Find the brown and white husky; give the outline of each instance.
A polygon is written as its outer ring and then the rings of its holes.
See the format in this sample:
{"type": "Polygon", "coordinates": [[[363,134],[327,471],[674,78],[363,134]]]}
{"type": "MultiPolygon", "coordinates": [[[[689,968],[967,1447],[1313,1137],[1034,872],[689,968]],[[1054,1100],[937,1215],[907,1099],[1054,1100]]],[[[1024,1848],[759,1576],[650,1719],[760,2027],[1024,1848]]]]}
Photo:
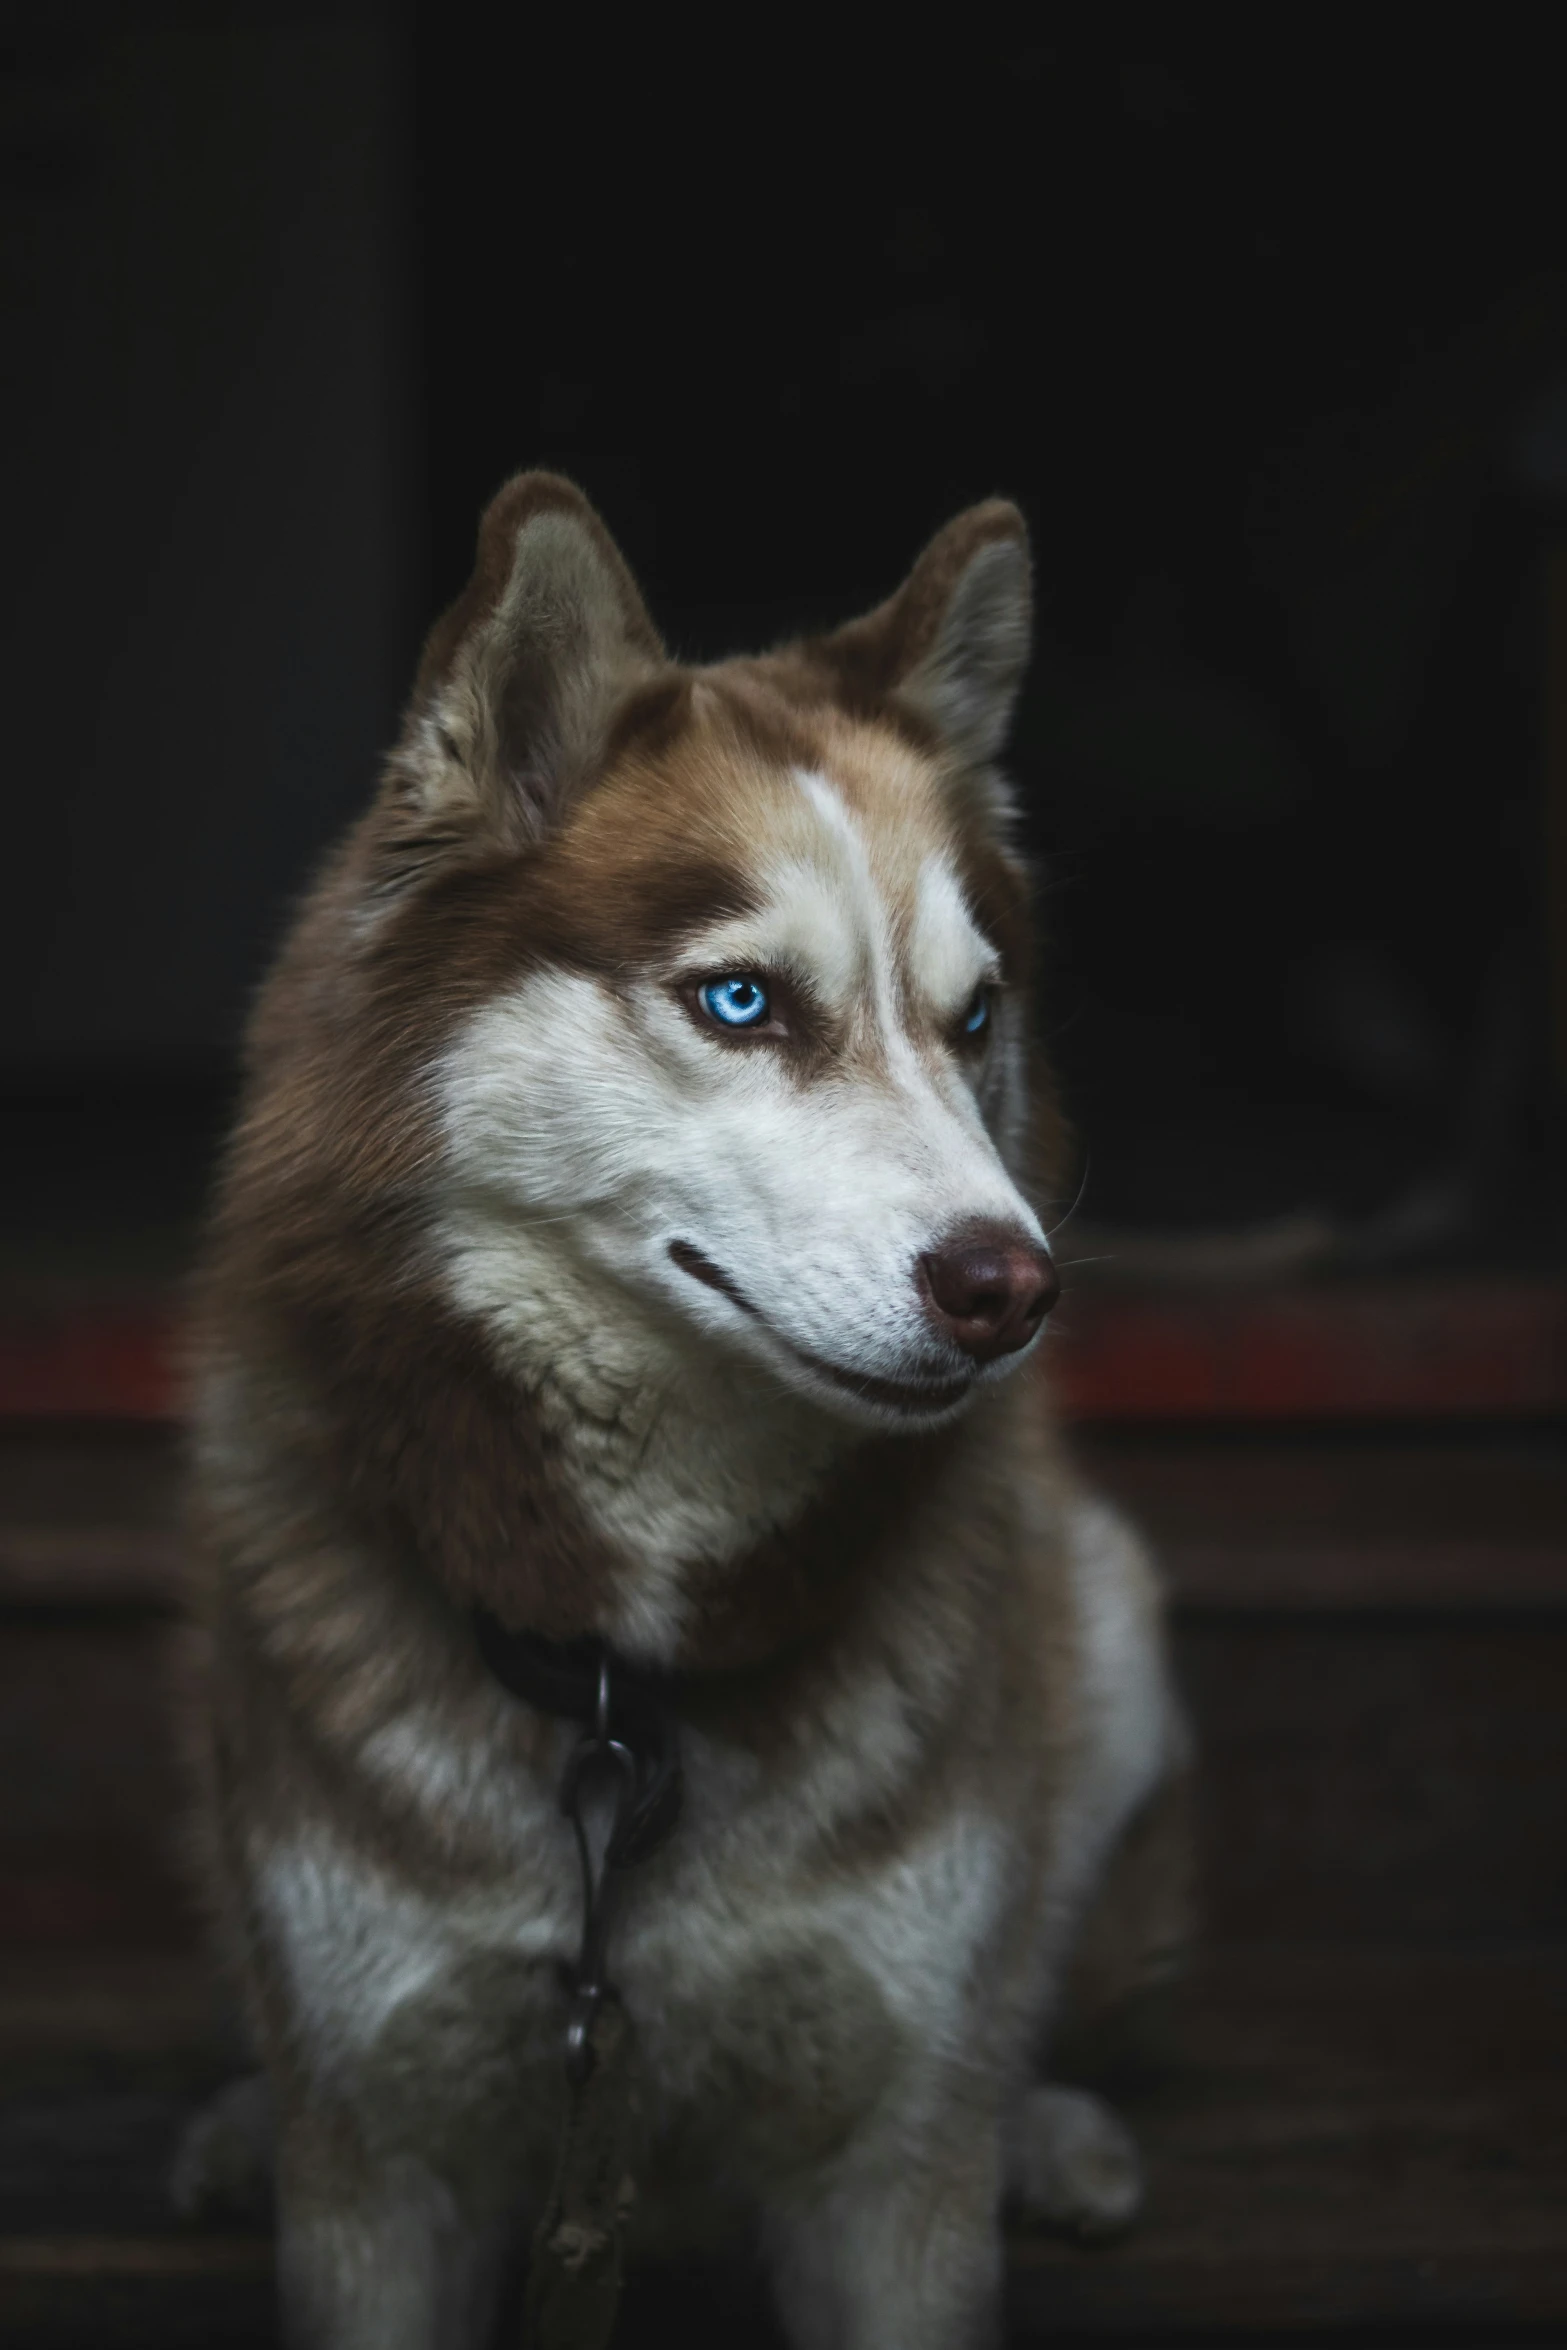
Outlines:
{"type": "MultiPolygon", "coordinates": [[[[570,483],[535,473],[511,481],[484,516],[473,580],[431,635],[382,789],[315,887],[262,998],[200,1293],[197,1414],[201,1610],[210,1640],[211,1859],[220,1917],[264,2058],[275,2131],[282,2290],[294,2340],[329,2350],[480,2344],[555,2155],[565,1988],[581,1922],[576,1855],[556,1798],[573,1729],[501,1687],[480,1656],[474,1614],[673,1676],[687,1793],[680,1827],[628,1886],[610,1967],[636,2032],[649,2132],[638,2219],[654,2248],[690,2230],[749,2232],[798,2350],[948,2350],[988,2338],[999,2302],[1002,2201],[1091,2232],[1130,2217],[1140,2193],[1135,2149],[1106,2107],[1035,2072],[1074,1952],[1101,2000],[1163,1966],[1181,1906],[1150,1830],[1183,1763],[1153,1575],[1133,1536],[1078,1483],[1053,1431],[1037,1344],[1056,1279],[1035,1199],[1052,1120],[1030,1111],[1028,899],[997,768],[1030,638],[1027,535],[1012,505],[984,503],[945,527],[889,602],[831,634],[705,668],[671,661],[600,519],[570,483]]],[[[242,2090],[197,2129],[181,2169],[188,2204],[216,2192],[260,2103],[242,2090]]]]}

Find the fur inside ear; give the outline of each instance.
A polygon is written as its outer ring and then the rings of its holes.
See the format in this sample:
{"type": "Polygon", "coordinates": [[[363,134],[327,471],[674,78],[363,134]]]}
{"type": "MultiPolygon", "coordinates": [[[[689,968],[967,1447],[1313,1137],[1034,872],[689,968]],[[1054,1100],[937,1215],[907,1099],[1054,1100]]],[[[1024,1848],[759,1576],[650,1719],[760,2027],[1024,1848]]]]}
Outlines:
{"type": "Polygon", "coordinates": [[[1031,572],[1026,539],[1020,530],[982,539],[959,574],[925,654],[900,684],[900,696],[922,712],[967,760],[978,765],[998,757],[1006,741],[1031,648],[1031,572]]]}
{"type": "Polygon", "coordinates": [[[1026,523],[1010,501],[991,500],[967,510],[948,523],[925,548],[902,587],[883,605],[826,640],[823,649],[864,694],[900,701],[933,727],[964,763],[982,767],[997,756],[1005,744],[1030,651],[1032,624],[1031,568],[1026,523]]]}
{"type": "Polygon", "coordinates": [[[461,596],[430,632],[387,787],[393,822],[385,843],[384,880],[413,879],[466,843],[521,848],[546,836],[602,751],[611,716],[625,693],[664,664],[665,653],[625,561],[587,498],[562,477],[536,472],[513,477],[490,504],[481,522],[475,570],[461,596]]]}

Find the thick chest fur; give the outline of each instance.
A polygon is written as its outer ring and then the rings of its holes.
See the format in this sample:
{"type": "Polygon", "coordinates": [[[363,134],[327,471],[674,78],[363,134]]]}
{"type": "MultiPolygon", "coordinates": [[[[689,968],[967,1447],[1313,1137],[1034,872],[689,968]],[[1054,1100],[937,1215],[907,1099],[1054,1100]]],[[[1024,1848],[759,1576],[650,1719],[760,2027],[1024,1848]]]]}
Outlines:
{"type": "MultiPolygon", "coordinates": [[[[660,2145],[654,2177],[710,2196],[715,2175],[743,2196],[829,2156],[874,2106],[903,2108],[911,2131],[950,2091],[954,2068],[980,2076],[1020,2065],[1105,1850],[1165,1764],[1169,1728],[1151,1583],[1137,1547],[1106,1510],[1077,1504],[1055,1544],[1062,1600],[1032,1656],[1012,1657],[975,1659],[944,1720],[908,1699],[896,1671],[867,1664],[817,1709],[808,1737],[769,1757],[687,1733],[688,1807],[674,1844],[631,1882],[612,1965],[638,2033],[648,2122],[660,2145]]],[[[575,1953],[580,1901],[574,1849],[552,1798],[560,1751],[528,1766],[470,1729],[466,1741],[419,1712],[382,1724],[357,1750],[366,1793],[450,1819],[460,1809],[476,1866],[434,1885],[397,1863],[395,1839],[360,1837],[336,1806],[254,1827],[244,1842],[253,1962],[313,2090],[350,2110],[371,2149],[418,2152],[479,2200],[544,2173],[558,2126],[562,1972],[575,1953]]]]}
{"type": "MultiPolygon", "coordinates": [[[[631,1889],[611,1968],[636,2028],[646,2117],[658,2146],[657,2177],[701,2193],[717,2175],[753,2189],[830,2154],[877,2101],[899,2090],[932,2050],[968,2042],[968,1978],[1011,1896],[994,1830],[966,1821],[857,1884],[811,1887],[724,1876],[706,1853],[665,1872],[654,1867],[631,1889]]],[[[516,1891],[458,1904],[429,1902],[374,1875],[360,1861],[299,1842],[273,1854],[263,1896],[273,1957],[288,1977],[294,2039],[318,2085],[352,2112],[376,2150],[418,2153],[472,2193],[521,2175],[537,2180],[552,2154],[558,2119],[564,1968],[576,1948],[575,1863],[552,1850],[516,1891]]]]}

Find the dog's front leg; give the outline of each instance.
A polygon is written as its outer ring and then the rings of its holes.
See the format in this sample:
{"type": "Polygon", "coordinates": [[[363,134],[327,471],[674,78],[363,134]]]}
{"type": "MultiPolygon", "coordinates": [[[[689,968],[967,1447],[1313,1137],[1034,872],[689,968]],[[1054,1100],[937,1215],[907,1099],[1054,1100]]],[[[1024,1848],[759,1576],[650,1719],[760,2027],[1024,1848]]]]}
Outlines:
{"type": "Polygon", "coordinates": [[[968,2123],[945,2145],[900,2145],[891,2131],[852,2149],[809,2193],[791,2196],[769,2209],[766,2234],[777,2300],[792,2350],[986,2350],[998,2338],[1002,2272],[998,2131],[968,2123]]]}
{"type": "Polygon", "coordinates": [[[402,2153],[377,2161],[367,2159],[341,2115],[295,2115],[284,2125],[278,2149],[279,2286],[287,2350],[477,2350],[489,2340],[506,2243],[501,2227],[464,2212],[451,2188],[413,2155],[402,2153]]]}

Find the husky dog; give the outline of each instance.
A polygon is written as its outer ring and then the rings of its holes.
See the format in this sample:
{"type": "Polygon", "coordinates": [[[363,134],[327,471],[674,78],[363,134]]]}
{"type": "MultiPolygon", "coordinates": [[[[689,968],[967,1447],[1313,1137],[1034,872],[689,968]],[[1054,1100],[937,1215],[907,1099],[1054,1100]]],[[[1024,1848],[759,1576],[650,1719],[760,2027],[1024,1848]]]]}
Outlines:
{"type": "MultiPolygon", "coordinates": [[[[220,1921],[264,2058],[275,2145],[282,2293],[293,2340],[325,2350],[455,2350],[487,2340],[503,2274],[550,2181],[580,1881],[557,1790],[574,1731],[500,1686],[480,1656],[474,1616],[673,1676],[687,1787],[682,1822],[628,1886],[610,1967],[636,2035],[648,2132],[636,2222],[653,2248],[737,2228],[758,2248],[798,2350],[951,2350],[990,2338],[1000,2300],[1002,2201],[1090,2233],[1124,2222],[1140,2196],[1136,2151],[1108,2108],[1035,2070],[1075,1952],[1101,2002],[1161,1970],[1180,1927],[1177,1881],[1154,1830],[1183,1768],[1153,1575],[1133,1535],[1077,1482],[1052,1428],[1038,1342],[1056,1278],[1033,1194],[1053,1118],[1029,1107],[1028,897],[997,767],[1029,645],[1029,553],[1019,512],[986,502],[946,526],[890,601],[835,632],[706,668],[672,662],[604,525],[572,484],[537,472],[510,481],[484,515],[472,581],[432,633],[378,798],[326,866],[262,996],[198,1294],[197,1496],[212,1876],[220,1921]]],[[[246,2089],[200,2126],[182,2166],[187,2203],[215,2194],[259,2108],[246,2089]]]]}

